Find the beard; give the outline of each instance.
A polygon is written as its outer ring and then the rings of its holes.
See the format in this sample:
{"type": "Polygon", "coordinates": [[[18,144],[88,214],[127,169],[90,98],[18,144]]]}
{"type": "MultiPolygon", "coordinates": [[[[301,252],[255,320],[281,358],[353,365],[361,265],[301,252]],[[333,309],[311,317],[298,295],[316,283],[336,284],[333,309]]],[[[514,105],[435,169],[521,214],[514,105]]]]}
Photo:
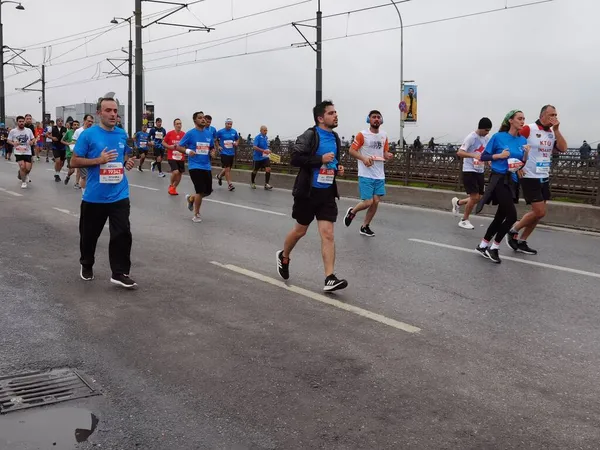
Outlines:
{"type": "Polygon", "coordinates": [[[377,123],[376,124],[372,124],[370,125],[372,128],[379,129],[381,125],[382,124],[377,123]]]}

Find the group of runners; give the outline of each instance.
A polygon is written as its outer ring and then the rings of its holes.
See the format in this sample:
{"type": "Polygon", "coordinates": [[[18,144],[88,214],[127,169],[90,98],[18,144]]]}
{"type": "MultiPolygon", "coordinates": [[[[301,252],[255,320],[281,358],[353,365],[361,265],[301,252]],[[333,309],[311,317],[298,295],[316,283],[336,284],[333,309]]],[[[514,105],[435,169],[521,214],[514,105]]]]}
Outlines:
{"type": "MultiPolygon", "coordinates": [[[[499,132],[488,138],[493,125],[490,119],[482,117],[476,130],[468,135],[456,155],[463,159],[463,179],[468,198],[452,200],[452,209],[457,215],[464,205],[464,215],[458,226],[465,229],[475,229],[468,219],[472,211],[480,212],[486,202],[498,205],[496,214],[477,250],[484,257],[496,263],[501,262],[498,249],[504,237],[512,250],[528,254],[537,254],[527,244],[527,240],[545,213],[550,194],[548,179],[552,150],[567,151],[567,144],[560,131],[556,110],[552,105],[545,105],[535,123],[526,126],[524,114],[518,110],[510,111],[502,122],[499,132]],[[515,204],[518,198],[519,187],[532,210],[518,222],[515,204]],[[491,174],[486,188],[483,170],[489,162],[491,174]]],[[[77,171],[79,184],[87,182],[87,189],[83,189],[80,219],[80,277],[87,281],[92,280],[96,244],[106,222],[110,220],[109,256],[112,273],[111,282],[126,288],[138,286],[129,276],[131,244],[129,188],[125,171],[135,167],[135,159],[125,131],[117,126],[117,105],[113,98],[103,98],[98,103],[98,124],[94,126],[94,118],[88,115],[81,126],[77,121],[63,126],[61,119],[50,129],[44,131],[43,136],[54,144],[55,180],[60,181],[60,173],[66,160],[69,171],[64,184],[77,171]]],[[[334,227],[338,215],[336,178],[345,174],[341,164],[341,141],[334,129],[339,125],[337,112],[332,101],[323,101],[313,108],[314,125],[299,136],[291,151],[291,165],[299,169],[293,189],[292,216],[296,222],[285,238],[281,249],[276,252],[276,270],[285,281],[290,278],[291,253],[315,219],[320,236],[325,279],[323,290],[329,293],[347,287],[347,280],[336,277],[334,227]]],[[[187,165],[194,192],[185,196],[185,205],[192,213],[192,221],[199,224],[202,200],[212,194],[213,179],[211,160],[220,152],[222,169],[215,177],[220,186],[226,180],[230,192],[235,189],[231,180],[231,169],[240,138],[231,119],[226,119],[224,128],[215,130],[210,116],[198,111],[192,115],[194,127],[185,133],[182,129],[182,120],[174,119],[173,130],[167,132],[159,118],[149,131],[145,125],[134,137],[134,146],[139,156],[137,169],[142,172],[147,152],[152,148],[155,157],[150,169],[165,178],[162,167],[165,151],[170,171],[169,195],[176,196],[187,165]]],[[[348,153],[357,160],[360,201],[344,213],[344,224],[348,228],[360,212],[365,212],[359,231],[362,236],[375,237],[371,225],[381,200],[385,193],[385,163],[393,158],[386,133],[381,128],[384,122],[381,112],[373,109],[367,116],[367,127],[356,135],[348,153]]],[[[17,117],[17,127],[9,133],[8,142],[13,146],[23,187],[27,187],[36,141],[35,131],[28,128],[26,117],[17,117]]],[[[267,127],[263,126],[253,142],[254,162],[249,185],[254,189],[258,170],[265,170],[265,190],[271,190],[267,127]]]]}

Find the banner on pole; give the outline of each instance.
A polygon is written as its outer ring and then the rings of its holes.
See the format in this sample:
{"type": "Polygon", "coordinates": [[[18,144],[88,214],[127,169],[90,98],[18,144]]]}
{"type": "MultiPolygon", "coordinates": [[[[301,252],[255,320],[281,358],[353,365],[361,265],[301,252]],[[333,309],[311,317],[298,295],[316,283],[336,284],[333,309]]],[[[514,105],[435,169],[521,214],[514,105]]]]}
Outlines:
{"type": "Polygon", "coordinates": [[[417,96],[417,86],[412,84],[408,85],[404,85],[404,89],[403,96],[402,100],[400,104],[400,108],[402,115],[403,121],[407,123],[416,123],[418,115],[417,96]]]}
{"type": "Polygon", "coordinates": [[[154,114],[154,105],[152,104],[146,104],[144,109],[145,111],[143,115],[143,124],[147,125],[148,127],[149,128],[153,128],[155,119],[154,114]]]}

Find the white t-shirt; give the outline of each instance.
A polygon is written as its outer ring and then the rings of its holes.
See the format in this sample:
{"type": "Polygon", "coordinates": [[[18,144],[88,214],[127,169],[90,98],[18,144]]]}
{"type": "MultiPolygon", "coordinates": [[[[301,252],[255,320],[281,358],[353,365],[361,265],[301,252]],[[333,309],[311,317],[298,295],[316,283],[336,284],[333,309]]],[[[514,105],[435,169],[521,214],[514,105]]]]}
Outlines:
{"type": "MultiPolygon", "coordinates": [[[[489,140],[489,136],[481,137],[475,132],[471,132],[465,139],[463,143],[459,149],[468,153],[482,153],[484,150],[489,140]]],[[[484,173],[485,162],[476,160],[473,158],[463,158],[463,172],[469,172],[484,173]]]]}
{"type": "Polygon", "coordinates": [[[389,152],[389,144],[385,131],[381,130],[377,133],[372,133],[369,129],[361,131],[357,134],[351,148],[358,151],[363,155],[372,157],[374,161],[372,166],[368,167],[360,160],[358,162],[358,173],[359,177],[375,179],[385,179],[384,163],[385,159],[385,152],[389,152]]]}
{"type": "Polygon", "coordinates": [[[10,131],[8,136],[8,140],[15,143],[13,153],[18,156],[19,155],[25,155],[32,156],[31,146],[29,145],[29,141],[33,140],[34,136],[29,128],[25,128],[21,130],[19,128],[15,128],[10,131]]]}

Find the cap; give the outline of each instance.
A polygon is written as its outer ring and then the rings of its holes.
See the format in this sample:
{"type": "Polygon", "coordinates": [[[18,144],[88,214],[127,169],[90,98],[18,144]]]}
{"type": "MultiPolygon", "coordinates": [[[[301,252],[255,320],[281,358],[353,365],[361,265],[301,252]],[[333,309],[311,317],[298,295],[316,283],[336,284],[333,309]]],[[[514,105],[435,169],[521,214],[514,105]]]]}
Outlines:
{"type": "Polygon", "coordinates": [[[231,118],[227,118],[225,121],[225,123],[233,123],[233,120],[231,118]]]}

